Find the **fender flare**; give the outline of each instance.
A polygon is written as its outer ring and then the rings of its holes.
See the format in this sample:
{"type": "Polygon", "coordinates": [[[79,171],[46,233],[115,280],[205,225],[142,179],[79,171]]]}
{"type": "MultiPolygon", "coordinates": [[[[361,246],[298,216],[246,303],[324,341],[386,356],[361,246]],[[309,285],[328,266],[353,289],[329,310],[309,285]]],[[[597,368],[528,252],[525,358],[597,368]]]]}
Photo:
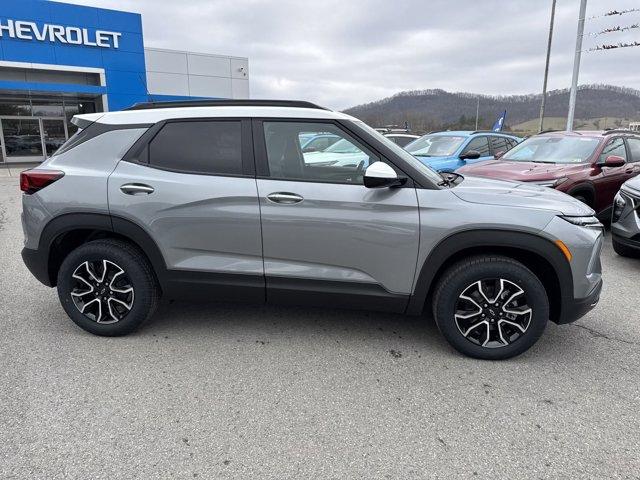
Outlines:
{"type": "Polygon", "coordinates": [[[163,285],[166,277],[167,267],[163,256],[157,244],[143,228],[129,220],[104,213],[68,213],[56,217],[49,221],[41,233],[37,251],[38,263],[42,265],[43,271],[39,278],[45,285],[54,286],[55,281],[50,270],[51,251],[54,241],[62,235],[75,230],[93,230],[116,234],[127,239],[138,246],[145,254],[151,263],[161,285],[163,285]]]}
{"type": "Polygon", "coordinates": [[[429,255],[421,266],[407,310],[409,314],[418,315],[422,313],[426,301],[437,279],[452,259],[466,250],[484,247],[494,249],[505,248],[518,250],[526,253],[533,254],[546,260],[552,268],[558,278],[560,289],[560,308],[564,311],[564,306],[573,299],[573,279],[570,265],[558,247],[551,241],[535,234],[496,229],[477,229],[464,231],[452,234],[439,242],[429,255]]]}

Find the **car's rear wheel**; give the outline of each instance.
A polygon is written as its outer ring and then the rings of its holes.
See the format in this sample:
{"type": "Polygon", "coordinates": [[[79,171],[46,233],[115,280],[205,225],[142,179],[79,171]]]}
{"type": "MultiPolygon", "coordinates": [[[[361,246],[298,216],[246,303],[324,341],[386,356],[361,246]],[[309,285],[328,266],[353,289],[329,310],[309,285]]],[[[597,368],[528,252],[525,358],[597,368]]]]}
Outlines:
{"type": "Polygon", "coordinates": [[[60,301],[67,314],[80,327],[94,334],[108,336],[118,336],[128,334],[137,328],[154,313],[159,297],[159,289],[152,268],[142,252],[131,244],[119,240],[106,239],[89,242],[72,251],[64,260],[58,273],[57,286],[60,301]]]}
{"type": "Polygon", "coordinates": [[[545,289],[534,273],[522,264],[507,257],[493,256],[478,256],[461,261],[447,270],[441,278],[436,288],[433,305],[435,321],[443,335],[456,350],[471,357],[496,360],[509,358],[527,351],[542,335],[549,317],[549,303],[545,289]]]}
{"type": "Polygon", "coordinates": [[[640,258],[640,249],[635,249],[619,242],[614,238],[612,238],[612,242],[613,248],[616,253],[621,256],[633,258],[640,258]]]}

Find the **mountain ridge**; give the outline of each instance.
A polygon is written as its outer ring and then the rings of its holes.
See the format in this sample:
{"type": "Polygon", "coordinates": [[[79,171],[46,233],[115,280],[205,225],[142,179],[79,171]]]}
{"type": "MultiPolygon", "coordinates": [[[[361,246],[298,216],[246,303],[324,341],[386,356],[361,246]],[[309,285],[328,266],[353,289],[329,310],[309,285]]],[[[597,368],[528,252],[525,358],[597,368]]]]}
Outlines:
{"type": "MultiPolygon", "coordinates": [[[[480,98],[480,113],[479,128],[490,128],[500,113],[507,109],[506,128],[538,118],[542,94],[510,95],[496,95],[476,94],[468,92],[448,92],[442,89],[403,91],[386,98],[348,108],[344,112],[359,118],[372,126],[403,125],[406,121],[414,131],[425,131],[446,128],[475,128],[476,103],[480,98]]],[[[590,119],[604,117],[611,117],[619,119],[640,119],[640,90],[624,87],[602,84],[581,85],[578,89],[576,108],[576,119],[590,119]]],[[[554,117],[566,117],[568,109],[569,89],[556,89],[548,92],[546,105],[545,116],[554,117]]]]}

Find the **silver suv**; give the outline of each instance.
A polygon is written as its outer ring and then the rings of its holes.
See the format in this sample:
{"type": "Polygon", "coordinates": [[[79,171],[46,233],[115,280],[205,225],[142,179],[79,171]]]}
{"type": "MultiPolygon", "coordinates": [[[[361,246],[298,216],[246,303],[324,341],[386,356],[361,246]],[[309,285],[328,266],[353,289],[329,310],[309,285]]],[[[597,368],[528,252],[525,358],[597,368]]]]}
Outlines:
{"type": "Polygon", "coordinates": [[[76,324],[94,334],[112,336],[129,333],[151,316],[161,297],[353,307],[419,315],[432,311],[437,325],[450,344],[464,354],[485,359],[508,358],[526,351],[541,336],[548,320],[563,324],[578,319],[597,304],[602,284],[600,260],[603,232],[591,209],[568,196],[545,187],[434,172],[403,149],[357,119],[304,102],[272,101],[204,101],[137,105],[126,111],[75,116],[74,123],[81,129],[55,155],[20,177],[23,194],[24,262],[39,281],[57,289],[63,308],[76,324]],[[302,140],[325,133],[341,138],[325,151],[303,153],[302,140]]]}

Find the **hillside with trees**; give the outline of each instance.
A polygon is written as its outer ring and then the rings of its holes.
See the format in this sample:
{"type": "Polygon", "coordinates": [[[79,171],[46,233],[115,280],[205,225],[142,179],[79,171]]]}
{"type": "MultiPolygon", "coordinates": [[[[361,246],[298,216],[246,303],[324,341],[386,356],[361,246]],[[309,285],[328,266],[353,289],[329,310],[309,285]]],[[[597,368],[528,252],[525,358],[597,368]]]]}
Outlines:
{"type": "MultiPolygon", "coordinates": [[[[529,132],[536,129],[542,94],[495,96],[467,93],[453,93],[437,89],[402,92],[378,101],[349,108],[345,112],[362,120],[372,126],[403,125],[407,122],[414,131],[421,132],[442,129],[475,129],[476,101],[480,98],[479,129],[489,129],[502,111],[507,110],[507,119],[505,129],[529,132]]],[[[576,127],[597,125],[602,129],[607,122],[609,127],[620,127],[630,120],[640,120],[640,91],[628,88],[606,85],[584,85],[579,87],[576,108],[576,127]]],[[[548,93],[545,117],[566,117],[569,103],[569,89],[552,91],[548,93]]]]}

